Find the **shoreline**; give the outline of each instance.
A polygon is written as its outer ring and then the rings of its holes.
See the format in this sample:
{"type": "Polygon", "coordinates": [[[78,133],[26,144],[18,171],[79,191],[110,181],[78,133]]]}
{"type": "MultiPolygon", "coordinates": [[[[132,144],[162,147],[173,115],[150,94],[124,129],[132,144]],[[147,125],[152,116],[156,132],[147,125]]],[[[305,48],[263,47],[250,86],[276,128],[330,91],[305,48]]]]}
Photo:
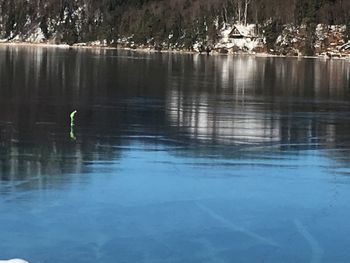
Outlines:
{"type": "MultiPolygon", "coordinates": [[[[206,55],[206,52],[201,52],[186,50],[180,50],[166,49],[158,50],[150,48],[146,48],[136,47],[137,48],[124,47],[120,45],[116,46],[100,45],[90,45],[87,43],[83,45],[79,44],[67,45],[69,44],[38,43],[28,42],[13,42],[0,40],[0,47],[6,46],[21,47],[31,47],[52,48],[69,49],[67,50],[76,49],[88,49],[121,50],[138,52],[149,53],[170,53],[177,54],[206,55]]],[[[252,56],[258,58],[293,58],[314,59],[339,60],[350,61],[350,55],[339,56],[341,57],[336,56],[332,57],[323,55],[307,56],[302,55],[298,56],[288,55],[283,55],[273,54],[261,52],[246,52],[242,51],[231,53],[229,52],[225,53],[215,52],[210,52],[209,56],[252,56]]]]}

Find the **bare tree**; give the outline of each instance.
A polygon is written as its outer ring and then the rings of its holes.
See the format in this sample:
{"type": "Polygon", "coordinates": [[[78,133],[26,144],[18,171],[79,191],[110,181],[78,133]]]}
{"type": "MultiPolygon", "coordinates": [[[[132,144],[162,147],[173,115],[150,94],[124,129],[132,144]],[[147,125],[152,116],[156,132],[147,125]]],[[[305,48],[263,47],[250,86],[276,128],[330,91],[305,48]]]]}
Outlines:
{"type": "Polygon", "coordinates": [[[242,0],[236,0],[237,8],[238,19],[238,23],[240,24],[242,20],[242,0]]]}
{"type": "Polygon", "coordinates": [[[247,23],[248,9],[249,5],[251,2],[251,0],[232,0],[233,6],[235,7],[237,16],[237,21],[240,25],[242,23],[242,19],[243,21],[245,26],[247,23]]]}
{"type": "Polygon", "coordinates": [[[247,25],[247,21],[248,9],[249,5],[251,2],[251,0],[245,0],[244,13],[244,25],[247,25]]]}

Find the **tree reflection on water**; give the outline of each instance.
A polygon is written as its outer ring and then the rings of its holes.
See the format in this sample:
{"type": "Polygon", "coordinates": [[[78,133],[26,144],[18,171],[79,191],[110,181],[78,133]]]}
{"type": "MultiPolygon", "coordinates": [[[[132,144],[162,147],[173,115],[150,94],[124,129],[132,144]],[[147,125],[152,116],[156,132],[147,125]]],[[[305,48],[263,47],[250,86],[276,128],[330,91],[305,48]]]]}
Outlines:
{"type": "Polygon", "coordinates": [[[36,175],[39,179],[32,182],[38,187],[50,187],[52,181],[59,182],[59,175],[69,173],[80,173],[89,167],[86,163],[102,160],[116,160],[122,156],[124,150],[135,140],[153,144],[178,145],[190,149],[193,155],[216,152],[227,155],[226,147],[243,147],[258,146],[276,150],[339,149],[343,151],[327,151],[328,156],[344,159],[344,149],[349,147],[350,138],[347,133],[349,126],[350,70],[345,61],[223,56],[215,56],[133,53],[125,51],[91,50],[67,50],[42,48],[2,47],[0,59],[0,137],[0,176],[2,181],[19,180],[36,175]],[[76,141],[70,139],[69,113],[76,107],[79,111],[74,134],[76,141]]]}

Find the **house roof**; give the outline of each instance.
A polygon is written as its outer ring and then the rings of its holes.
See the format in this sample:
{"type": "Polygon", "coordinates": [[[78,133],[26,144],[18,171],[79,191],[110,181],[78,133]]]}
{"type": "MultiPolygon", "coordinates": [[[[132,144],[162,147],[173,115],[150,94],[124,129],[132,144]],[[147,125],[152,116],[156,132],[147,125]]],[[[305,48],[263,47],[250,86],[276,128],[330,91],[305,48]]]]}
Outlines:
{"type": "Polygon", "coordinates": [[[346,50],[350,49],[350,42],[349,42],[347,43],[346,43],[339,48],[341,50],[346,50]]]}
{"type": "Polygon", "coordinates": [[[240,24],[235,24],[232,28],[232,29],[229,34],[229,36],[236,36],[251,37],[255,35],[254,33],[255,25],[249,25],[245,26],[240,24]]]}

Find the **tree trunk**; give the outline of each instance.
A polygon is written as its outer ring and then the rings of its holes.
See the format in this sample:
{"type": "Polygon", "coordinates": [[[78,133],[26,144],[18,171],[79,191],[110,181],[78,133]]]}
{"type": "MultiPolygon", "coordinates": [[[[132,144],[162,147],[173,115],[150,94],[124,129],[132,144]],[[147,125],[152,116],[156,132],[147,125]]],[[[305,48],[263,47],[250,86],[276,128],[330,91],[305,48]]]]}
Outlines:
{"type": "Polygon", "coordinates": [[[238,23],[241,24],[241,1],[238,1],[238,23]]]}
{"type": "Polygon", "coordinates": [[[245,27],[247,25],[247,21],[248,7],[250,3],[251,0],[245,0],[244,16],[244,23],[245,27]]]}
{"type": "Polygon", "coordinates": [[[227,12],[227,10],[224,6],[224,17],[225,25],[228,21],[227,12]]]}

